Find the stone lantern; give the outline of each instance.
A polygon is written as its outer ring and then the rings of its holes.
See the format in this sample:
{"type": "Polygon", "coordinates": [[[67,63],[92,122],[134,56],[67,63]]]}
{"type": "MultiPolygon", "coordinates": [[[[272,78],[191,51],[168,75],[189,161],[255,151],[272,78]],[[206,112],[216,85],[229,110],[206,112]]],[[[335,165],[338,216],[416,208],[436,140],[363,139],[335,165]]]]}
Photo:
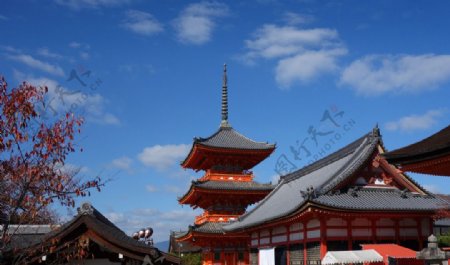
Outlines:
{"type": "Polygon", "coordinates": [[[428,237],[428,247],[423,249],[419,252],[417,252],[417,259],[424,260],[426,265],[442,265],[447,264],[447,261],[450,257],[450,253],[447,253],[438,248],[438,241],[436,236],[432,235],[428,237]]]}

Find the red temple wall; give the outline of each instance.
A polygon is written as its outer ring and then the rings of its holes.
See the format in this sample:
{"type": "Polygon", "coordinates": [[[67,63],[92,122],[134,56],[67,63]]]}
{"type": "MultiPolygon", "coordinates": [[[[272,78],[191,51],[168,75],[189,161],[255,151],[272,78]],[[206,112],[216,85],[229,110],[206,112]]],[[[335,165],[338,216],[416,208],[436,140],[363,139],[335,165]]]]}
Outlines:
{"type": "Polygon", "coordinates": [[[243,251],[230,248],[217,248],[204,252],[204,265],[216,265],[220,264],[235,265],[259,264],[257,257],[258,249],[270,248],[281,249],[283,255],[279,254],[286,264],[291,265],[311,264],[322,259],[327,251],[351,250],[360,249],[359,243],[394,243],[418,250],[422,248],[427,236],[431,233],[432,220],[428,217],[413,216],[377,217],[362,217],[318,217],[276,226],[263,228],[254,231],[249,234],[249,247],[243,251]],[[254,254],[250,260],[250,252],[254,254]]]}

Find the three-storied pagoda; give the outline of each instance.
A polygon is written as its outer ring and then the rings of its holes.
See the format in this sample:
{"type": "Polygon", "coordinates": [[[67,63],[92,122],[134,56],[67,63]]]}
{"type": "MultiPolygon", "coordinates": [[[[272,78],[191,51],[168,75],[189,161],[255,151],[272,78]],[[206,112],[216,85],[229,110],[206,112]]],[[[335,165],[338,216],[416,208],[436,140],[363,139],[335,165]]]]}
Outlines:
{"type": "Polygon", "coordinates": [[[194,225],[189,227],[188,231],[177,238],[178,243],[189,242],[202,248],[202,256],[203,264],[221,263],[226,264],[235,264],[239,261],[248,264],[249,254],[247,250],[248,235],[243,233],[225,234],[222,227],[245,213],[247,206],[256,203],[265,197],[274,187],[270,184],[261,184],[254,181],[254,177],[250,169],[269,156],[275,150],[275,145],[251,140],[234,130],[228,122],[228,95],[226,65],[224,66],[222,93],[222,119],[219,130],[207,138],[195,138],[189,154],[182,163],[182,167],[197,170],[205,170],[204,176],[193,182],[188,192],[178,199],[180,204],[187,204],[194,208],[200,207],[204,209],[204,213],[196,217],[194,225]]]}

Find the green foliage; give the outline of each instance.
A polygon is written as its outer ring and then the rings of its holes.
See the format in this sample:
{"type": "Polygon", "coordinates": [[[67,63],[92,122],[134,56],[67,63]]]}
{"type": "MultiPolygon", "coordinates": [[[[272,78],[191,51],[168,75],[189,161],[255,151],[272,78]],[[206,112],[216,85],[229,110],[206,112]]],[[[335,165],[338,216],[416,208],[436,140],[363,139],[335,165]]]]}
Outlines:
{"type": "Polygon", "coordinates": [[[440,235],[436,238],[438,238],[438,243],[440,247],[450,247],[450,232],[448,232],[442,235],[440,235]]]}
{"type": "Polygon", "coordinates": [[[182,254],[184,255],[181,257],[181,264],[184,265],[200,265],[202,264],[201,255],[200,253],[190,253],[186,254],[182,254]]]}

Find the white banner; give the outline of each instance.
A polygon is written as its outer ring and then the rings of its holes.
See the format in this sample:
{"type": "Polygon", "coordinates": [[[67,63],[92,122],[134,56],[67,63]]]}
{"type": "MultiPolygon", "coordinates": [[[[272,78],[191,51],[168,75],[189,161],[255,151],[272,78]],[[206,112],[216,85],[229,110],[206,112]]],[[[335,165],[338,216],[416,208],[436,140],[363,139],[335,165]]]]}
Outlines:
{"type": "Polygon", "coordinates": [[[259,265],[275,265],[275,253],[274,248],[270,248],[268,249],[260,249],[259,252],[259,265]]]}

